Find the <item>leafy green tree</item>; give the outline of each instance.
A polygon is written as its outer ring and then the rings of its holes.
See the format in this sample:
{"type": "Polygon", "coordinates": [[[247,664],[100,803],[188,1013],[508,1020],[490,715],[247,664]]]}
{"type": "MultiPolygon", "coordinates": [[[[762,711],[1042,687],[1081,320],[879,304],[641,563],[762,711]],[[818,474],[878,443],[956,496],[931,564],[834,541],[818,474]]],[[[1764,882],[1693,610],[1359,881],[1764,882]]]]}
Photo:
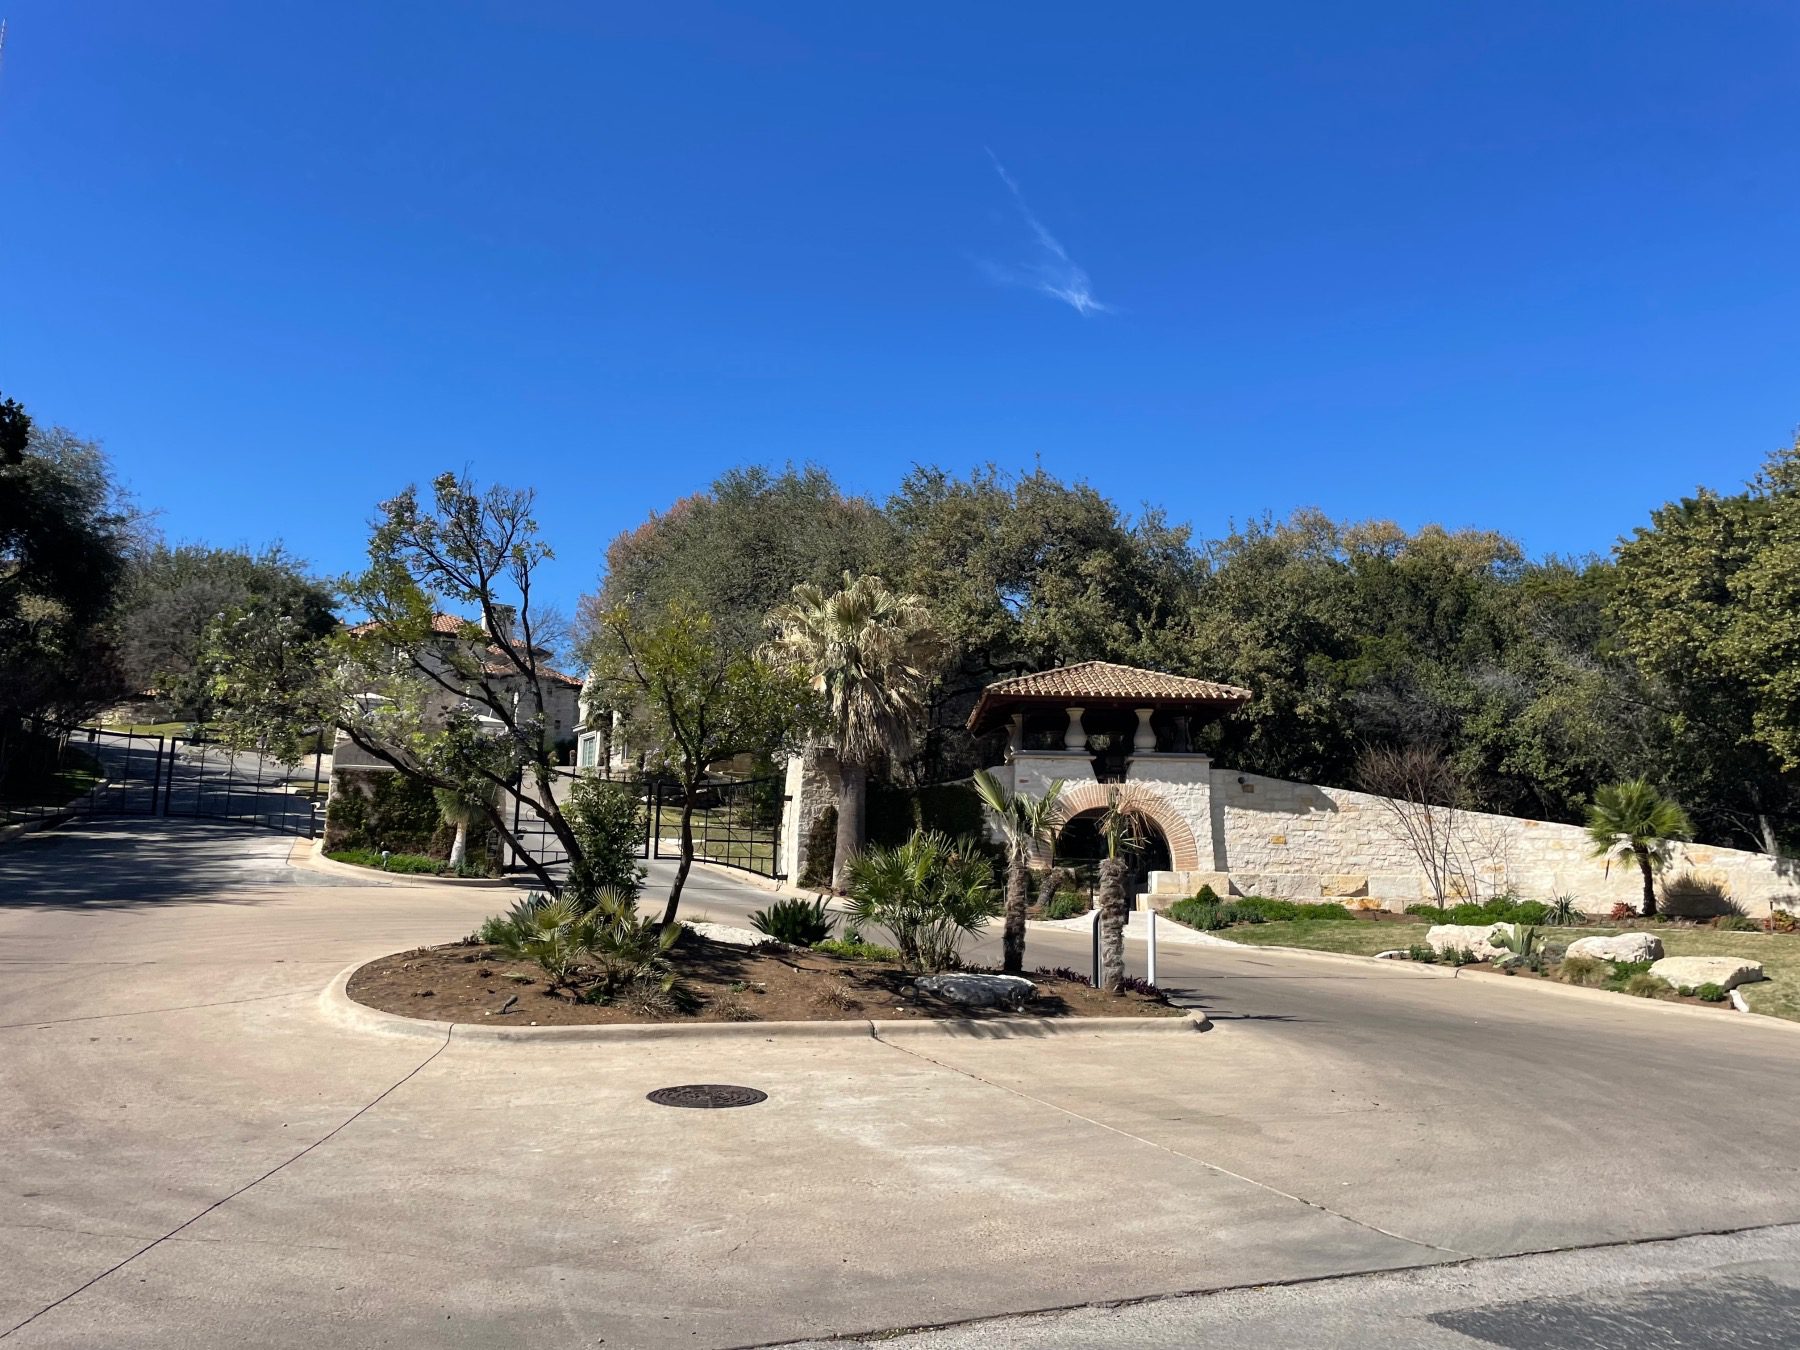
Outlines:
{"type": "Polygon", "coordinates": [[[125,680],[133,691],[156,690],[178,715],[204,722],[210,714],[211,675],[204,662],[208,630],[220,618],[243,611],[287,616],[303,641],[324,637],[337,626],[331,587],[308,576],[305,564],[277,544],[258,553],[198,544],[171,546],[159,542],[130,561],[119,621],[121,658],[125,680]]]}
{"type": "Polygon", "coordinates": [[[65,430],[40,428],[12,399],[0,403],[0,760],[44,721],[73,721],[88,716],[117,696],[121,687],[111,619],[130,555],[139,544],[140,518],[117,486],[100,446],[77,438],[65,430]]]}
{"type": "Polygon", "coordinates": [[[1673,852],[1673,842],[1692,838],[1692,824],[1680,806],[1662,796],[1644,779],[1633,779],[1600,788],[1590,809],[1587,828],[1596,856],[1610,861],[1630,857],[1641,870],[1643,886],[1642,914],[1648,917],[1657,913],[1654,877],[1664,870],[1673,852]]]}
{"type": "Polygon", "coordinates": [[[710,765],[739,754],[780,750],[809,725],[810,696],[801,680],[723,641],[709,616],[690,600],[677,597],[660,612],[643,618],[622,605],[598,617],[599,629],[586,643],[591,689],[606,706],[629,710],[632,722],[655,748],[659,768],[675,777],[682,791],[679,862],[662,917],[665,925],[675,924],[682,891],[694,860],[693,813],[710,765]]]}
{"type": "Polygon", "coordinates": [[[1011,792],[992,774],[983,768],[973,775],[974,788],[1005,838],[1007,861],[1003,939],[1003,973],[1019,974],[1023,971],[1031,863],[1039,847],[1050,841],[1057,818],[1056,802],[1065,781],[1057,778],[1039,795],[1011,792]]]}
{"type": "Polygon", "coordinates": [[[919,597],[893,591],[878,577],[844,575],[842,590],[830,595],[809,582],[795,587],[791,599],[768,617],[774,635],[766,650],[775,665],[808,683],[824,708],[829,736],[838,759],[839,791],[834,883],[840,890],[847,882],[849,865],[865,840],[867,774],[872,766],[891,758],[903,758],[912,748],[939,651],[939,634],[919,597]]]}
{"type": "Polygon", "coordinates": [[[1796,770],[1800,770],[1800,639],[1792,616],[1800,610],[1800,449],[1799,445],[1774,454],[1748,490],[1728,497],[1706,490],[1661,508],[1618,549],[1610,612],[1620,643],[1643,670],[1668,732],[1657,746],[1659,771],[1690,799],[1705,803],[1716,830],[1740,828],[1769,853],[1780,852],[1779,821],[1792,818],[1797,805],[1796,770]]]}
{"type": "Polygon", "coordinates": [[[208,644],[214,702],[228,739],[294,759],[324,730],[335,726],[363,752],[422,783],[478,801],[489,824],[554,895],[559,883],[511,829],[514,812],[527,809],[540,817],[572,861],[581,858],[581,843],[555,796],[555,749],[545,710],[551,703],[551,646],[560,634],[554,617],[538,607],[533,589],[538,568],[552,555],[539,536],[530,493],[495,486],[483,491],[466,479],[447,473],[435,479],[428,503],[412,487],[381,505],[370,539],[367,569],[341,583],[343,602],[369,616],[366,622],[321,639],[307,640],[304,617],[252,607],[217,623],[208,644]],[[455,633],[441,632],[436,616],[446,607],[474,608],[481,618],[455,633]]]}

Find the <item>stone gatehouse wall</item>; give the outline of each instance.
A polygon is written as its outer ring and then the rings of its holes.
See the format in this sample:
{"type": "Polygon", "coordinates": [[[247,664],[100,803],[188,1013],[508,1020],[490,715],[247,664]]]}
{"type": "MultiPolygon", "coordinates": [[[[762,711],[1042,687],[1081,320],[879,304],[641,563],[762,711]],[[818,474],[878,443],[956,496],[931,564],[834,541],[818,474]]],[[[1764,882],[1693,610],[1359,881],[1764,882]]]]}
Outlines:
{"type": "MultiPolygon", "coordinates": [[[[1304,899],[1371,899],[1395,910],[1431,897],[1424,871],[1396,830],[1382,799],[1364,793],[1287,781],[1225,769],[1213,769],[1207,826],[1213,841],[1213,871],[1227,875],[1232,892],[1304,899]]],[[[1508,890],[1535,900],[1569,894],[1588,913],[1602,913],[1619,901],[1636,907],[1642,900],[1641,875],[1633,864],[1610,866],[1594,858],[1586,832],[1577,826],[1480,813],[1458,813],[1458,837],[1463,860],[1461,892],[1480,899],[1508,890]]],[[[1691,844],[1678,846],[1662,885],[1674,911],[1722,912],[1733,906],[1751,915],[1767,914],[1773,904],[1800,905],[1800,861],[1735,849],[1691,844]]]]}

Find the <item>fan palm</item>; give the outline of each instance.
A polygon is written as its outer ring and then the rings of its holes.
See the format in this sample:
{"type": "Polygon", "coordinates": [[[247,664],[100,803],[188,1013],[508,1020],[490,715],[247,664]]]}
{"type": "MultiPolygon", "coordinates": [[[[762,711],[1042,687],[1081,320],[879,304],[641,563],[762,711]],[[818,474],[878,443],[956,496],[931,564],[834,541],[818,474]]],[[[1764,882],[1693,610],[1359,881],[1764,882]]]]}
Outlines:
{"type": "Polygon", "coordinates": [[[434,795],[440,817],[445,823],[454,827],[455,832],[449,855],[448,862],[453,869],[459,869],[465,865],[470,827],[486,817],[486,803],[482,798],[469,791],[458,791],[445,788],[435,788],[434,795]]]}
{"type": "Polygon", "coordinates": [[[956,968],[962,939],[978,934],[999,909],[990,865],[970,840],[958,840],[937,832],[916,831],[906,842],[892,848],[875,847],[853,860],[850,879],[850,920],[855,927],[871,925],[886,929],[907,968],[933,972],[956,968]]]}
{"type": "Polygon", "coordinates": [[[838,759],[839,785],[838,820],[832,884],[843,890],[852,860],[864,841],[867,776],[871,766],[889,757],[903,757],[911,751],[942,644],[922,598],[893,591],[877,576],[854,577],[846,571],[843,589],[831,595],[811,583],[795,586],[790,601],[770,614],[773,636],[765,652],[776,665],[800,673],[823,699],[838,759]]]}
{"type": "Polygon", "coordinates": [[[1600,787],[1588,812],[1587,831],[1594,847],[1594,856],[1611,860],[1633,857],[1641,871],[1643,886],[1642,914],[1647,917],[1657,914],[1654,876],[1665,868],[1673,853],[1674,841],[1692,838],[1693,824],[1679,805],[1661,795],[1644,779],[1640,778],[1600,787]]]}
{"type": "Polygon", "coordinates": [[[1011,974],[1022,974],[1031,861],[1039,845],[1048,842],[1057,817],[1056,803],[1064,781],[1058,778],[1040,795],[1011,792],[988,770],[978,770],[973,777],[974,788],[985,806],[992,812],[1005,841],[1007,857],[1003,938],[1003,972],[1011,974]]]}

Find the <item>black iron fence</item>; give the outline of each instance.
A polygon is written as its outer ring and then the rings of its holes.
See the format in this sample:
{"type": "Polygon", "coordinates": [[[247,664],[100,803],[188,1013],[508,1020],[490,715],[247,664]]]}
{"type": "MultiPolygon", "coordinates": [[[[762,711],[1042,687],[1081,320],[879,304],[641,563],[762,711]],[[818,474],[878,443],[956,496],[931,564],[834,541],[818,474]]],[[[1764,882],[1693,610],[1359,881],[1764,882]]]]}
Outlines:
{"type": "Polygon", "coordinates": [[[328,756],[317,752],[290,766],[254,750],[238,750],[198,737],[173,737],[104,727],[37,726],[0,737],[0,825],[67,818],[164,816],[229,821],[315,838],[322,825],[329,776],[328,756]]]}
{"type": "Polygon", "coordinates": [[[0,826],[70,816],[150,816],[156,814],[168,759],[167,741],[160,735],[86,727],[37,724],[0,733],[0,826]]]}
{"type": "MultiPolygon", "coordinates": [[[[708,782],[693,792],[690,823],[695,859],[779,879],[779,836],[785,799],[783,779],[769,778],[708,782]]],[[[635,856],[648,859],[675,860],[681,856],[681,817],[689,799],[679,785],[661,780],[612,780],[619,789],[634,793],[639,804],[642,834],[635,856]]],[[[528,804],[515,800],[511,825],[520,850],[509,854],[508,872],[528,871],[532,860],[547,868],[565,866],[569,855],[547,819],[528,804]]],[[[554,793],[559,805],[565,802],[575,781],[572,773],[559,778],[554,793]]]]}

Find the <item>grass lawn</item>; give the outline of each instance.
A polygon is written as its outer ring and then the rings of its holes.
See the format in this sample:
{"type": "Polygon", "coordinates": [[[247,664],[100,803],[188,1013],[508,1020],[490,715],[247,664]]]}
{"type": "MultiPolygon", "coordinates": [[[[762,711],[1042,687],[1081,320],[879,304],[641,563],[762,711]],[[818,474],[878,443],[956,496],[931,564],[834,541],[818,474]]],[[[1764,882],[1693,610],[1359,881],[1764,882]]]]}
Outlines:
{"type": "Polygon", "coordinates": [[[112,723],[104,724],[104,729],[109,731],[139,735],[168,737],[179,736],[185,739],[195,724],[189,721],[175,721],[155,723],[112,723]]]}
{"type": "MultiPolygon", "coordinates": [[[[1741,989],[1750,1007],[1759,1014],[1800,1021],[1800,934],[1789,935],[1718,931],[1705,928],[1678,926],[1649,929],[1660,937],[1668,956],[1727,955],[1761,961],[1768,979],[1741,989]]],[[[1364,921],[1304,920],[1235,926],[1215,934],[1245,945],[1289,946],[1316,950],[1367,955],[1424,942],[1429,923],[1379,923],[1364,921]]],[[[1566,942],[1580,936],[1613,934],[1624,930],[1608,928],[1549,928],[1541,930],[1551,942],[1566,942]]]]}

